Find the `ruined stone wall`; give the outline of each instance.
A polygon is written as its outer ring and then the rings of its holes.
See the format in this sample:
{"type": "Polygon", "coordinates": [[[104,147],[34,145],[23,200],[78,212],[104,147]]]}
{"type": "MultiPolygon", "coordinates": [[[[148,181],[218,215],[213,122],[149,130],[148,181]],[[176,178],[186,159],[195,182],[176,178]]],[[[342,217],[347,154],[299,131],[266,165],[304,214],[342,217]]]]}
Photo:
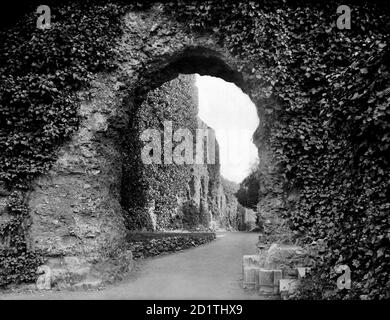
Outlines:
{"type": "MultiPolygon", "coordinates": [[[[14,207],[14,222],[1,224],[2,237],[20,238],[23,250],[9,250],[5,255],[12,254],[12,264],[23,254],[41,250],[47,255],[78,255],[92,259],[114,252],[124,238],[125,231],[121,204],[123,149],[122,143],[131,122],[131,111],[142,94],[176,77],[178,73],[210,75],[238,84],[257,106],[260,122],[257,138],[264,184],[264,214],[286,212],[283,199],[296,200],[287,217],[297,233],[310,241],[319,237],[330,242],[324,265],[330,268],[336,263],[364,265],[354,275],[367,295],[372,288],[373,296],[387,296],[386,290],[377,290],[387,275],[388,265],[386,239],[386,218],[380,225],[373,212],[386,216],[388,205],[388,142],[382,138],[388,134],[386,105],[389,52],[386,45],[389,35],[387,7],[369,5],[363,2],[353,8],[362,27],[343,34],[335,26],[337,1],[313,2],[297,6],[291,1],[240,2],[211,1],[209,6],[200,3],[189,6],[182,2],[136,4],[123,11],[113,3],[92,6],[82,1],[85,6],[71,5],[53,10],[56,14],[52,30],[37,30],[34,11],[15,28],[2,33],[1,60],[2,80],[0,182],[23,193],[23,202],[14,207]],[[12,233],[30,222],[31,226],[26,235],[29,250],[24,249],[25,233],[12,233]],[[280,193],[284,183],[287,195],[280,193]],[[350,224],[351,211],[356,219],[350,224]],[[361,238],[362,232],[373,237],[361,238]],[[79,92],[88,84],[87,92],[79,92]],[[118,21],[121,11],[125,15],[118,21]]],[[[29,264],[23,262],[9,274],[8,281],[29,264]]],[[[324,269],[322,276],[329,278],[332,273],[324,269]]],[[[9,220],[2,208],[2,221],[9,220]]]]}
{"type": "MultiPolygon", "coordinates": [[[[190,32],[184,26],[161,12],[161,7],[157,5],[146,12],[130,11],[123,17],[122,34],[115,47],[117,68],[108,72],[95,73],[90,80],[89,87],[77,92],[78,104],[73,105],[78,118],[78,126],[69,139],[56,150],[55,158],[46,171],[34,179],[25,197],[25,202],[29,212],[26,222],[26,243],[31,250],[42,251],[45,257],[79,257],[93,263],[103,257],[115,255],[125,240],[126,227],[143,226],[141,221],[127,219],[138,215],[129,214],[127,201],[140,204],[133,207],[135,211],[143,211],[146,202],[150,222],[145,228],[156,225],[156,229],[168,224],[174,226],[170,210],[156,216],[157,222],[150,213],[161,209],[158,204],[145,200],[138,190],[147,191],[147,184],[143,180],[139,170],[130,170],[129,150],[136,150],[133,138],[140,128],[135,118],[135,114],[147,93],[158,88],[164,83],[176,78],[181,71],[187,74],[197,73],[220,77],[235,83],[248,93],[257,86],[247,86],[248,73],[236,71],[241,69],[228,49],[218,44],[217,36],[204,36],[190,32]],[[138,176],[128,178],[128,172],[138,173],[138,176]],[[131,190],[128,186],[132,183],[138,187],[131,190]]],[[[203,183],[194,181],[194,196],[197,201],[199,191],[199,186],[203,186],[203,194],[210,194],[210,180],[203,179],[203,183]]],[[[204,200],[201,210],[207,212],[204,200]]],[[[191,110],[176,115],[190,114],[191,110]]]]}
{"type": "Polygon", "coordinates": [[[185,186],[191,178],[191,166],[184,164],[177,164],[168,158],[178,143],[173,141],[174,133],[180,129],[188,129],[194,134],[197,127],[197,94],[194,76],[186,76],[182,75],[164,84],[148,93],[143,101],[132,110],[132,115],[123,145],[123,152],[124,156],[121,200],[127,227],[134,230],[160,230],[170,228],[176,223],[175,219],[180,201],[186,196],[187,190],[185,186]],[[147,147],[149,141],[141,141],[141,136],[148,130],[156,130],[157,138],[155,152],[159,154],[154,163],[144,164],[142,158],[142,150],[147,147]],[[167,144],[172,144],[169,148],[167,144]]]}
{"type": "Polygon", "coordinates": [[[220,170],[219,166],[215,166],[210,168],[209,169],[209,175],[213,177],[217,175],[215,179],[214,178],[210,184],[209,191],[210,216],[213,227],[231,230],[238,230],[240,218],[240,205],[235,195],[238,189],[238,184],[237,184],[226,179],[219,174],[220,170]]]}
{"type": "Polygon", "coordinates": [[[124,154],[121,201],[127,227],[132,230],[162,230],[208,228],[211,222],[216,222],[218,226],[230,225],[225,217],[228,213],[226,196],[221,182],[218,144],[215,139],[215,153],[213,157],[207,148],[206,139],[202,137],[203,143],[203,164],[196,163],[196,150],[199,143],[197,130],[203,130],[208,135],[208,139],[213,139],[214,131],[198,118],[198,97],[194,75],[182,75],[149,92],[139,107],[135,109],[123,149],[124,154]],[[181,164],[168,160],[167,151],[175,155],[175,150],[184,140],[174,141],[175,133],[183,129],[188,129],[192,135],[194,163],[190,164],[185,163],[181,164]],[[156,141],[158,145],[152,145],[153,152],[161,152],[161,156],[153,159],[162,163],[149,163],[145,164],[142,160],[142,151],[152,140],[140,141],[141,134],[150,129],[157,130],[159,137],[156,141]],[[166,139],[172,141],[172,146],[168,146],[166,139]],[[208,156],[214,162],[208,162],[208,156]]]}
{"type": "Polygon", "coordinates": [[[239,229],[240,209],[241,205],[240,205],[236,196],[235,195],[238,189],[238,184],[230,181],[222,177],[222,181],[223,191],[225,195],[225,199],[226,206],[224,210],[224,223],[226,227],[232,229],[237,230],[239,229]]]}
{"type": "Polygon", "coordinates": [[[121,147],[117,140],[115,128],[109,128],[109,118],[119,116],[122,121],[126,121],[126,115],[112,106],[117,102],[112,92],[115,82],[105,82],[97,77],[94,82],[95,87],[87,92],[80,92],[81,103],[79,108],[80,122],[80,128],[73,136],[70,142],[59,150],[57,159],[48,173],[35,180],[27,197],[27,202],[30,209],[30,226],[27,236],[29,246],[41,250],[48,256],[72,256],[77,255],[85,257],[91,261],[115,251],[121,244],[125,236],[125,225],[121,210],[120,198],[122,170],[122,156],[121,147]],[[93,96],[96,100],[92,101],[84,95],[93,96]]]}

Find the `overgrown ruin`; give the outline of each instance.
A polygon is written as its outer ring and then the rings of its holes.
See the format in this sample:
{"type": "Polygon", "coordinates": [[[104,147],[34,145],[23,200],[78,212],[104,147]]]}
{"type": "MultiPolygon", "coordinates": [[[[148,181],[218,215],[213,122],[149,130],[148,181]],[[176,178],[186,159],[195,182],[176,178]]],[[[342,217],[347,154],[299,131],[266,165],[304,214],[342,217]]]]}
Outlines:
{"type": "MultiPolygon", "coordinates": [[[[319,263],[318,279],[333,281],[331,270],[336,263],[355,264],[356,291],[377,299],[387,297],[389,244],[388,226],[389,190],[388,136],[389,22],[386,6],[371,6],[362,0],[355,8],[357,28],[350,32],[336,28],[337,1],[321,2],[298,5],[291,1],[233,2],[214,1],[209,5],[195,3],[190,6],[177,2],[124,5],[116,2],[90,5],[76,2],[53,8],[52,30],[37,30],[35,15],[26,15],[25,20],[2,31],[1,67],[0,206],[2,259],[5,283],[34,278],[38,252],[58,265],[75,269],[98,264],[103,261],[131,260],[131,254],[122,250],[127,230],[135,225],[156,230],[174,224],[172,214],[151,199],[151,189],[144,188],[146,199],[135,209],[127,202],[133,192],[126,189],[135,181],[127,173],[137,174],[139,180],[147,173],[129,168],[131,152],[131,130],[139,132],[133,121],[136,113],[154,92],[183,79],[177,76],[196,74],[214,76],[236,84],[256,105],[260,122],[253,138],[259,152],[260,195],[257,215],[270,217],[283,228],[293,229],[295,237],[304,242],[323,240],[327,245],[325,263],[319,263]],[[18,259],[25,254],[30,264],[18,259]],[[141,221],[131,220],[140,213],[141,221]],[[12,269],[12,263],[22,267],[12,269]]],[[[176,201],[194,200],[201,224],[208,225],[212,220],[230,226],[235,218],[216,217],[221,199],[220,182],[213,171],[200,166],[190,187],[190,194],[176,201]]],[[[194,124],[194,116],[187,119],[194,124]]]]}

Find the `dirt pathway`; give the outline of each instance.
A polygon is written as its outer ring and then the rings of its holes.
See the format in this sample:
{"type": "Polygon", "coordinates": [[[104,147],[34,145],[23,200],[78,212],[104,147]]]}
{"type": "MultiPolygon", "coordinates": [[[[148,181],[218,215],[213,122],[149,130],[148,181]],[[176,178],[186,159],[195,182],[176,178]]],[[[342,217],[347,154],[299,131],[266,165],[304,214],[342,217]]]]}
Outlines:
{"type": "Polygon", "coordinates": [[[211,243],[195,248],[186,250],[182,252],[144,260],[137,263],[136,270],[132,278],[101,290],[69,292],[57,292],[53,291],[41,293],[27,294],[8,294],[0,295],[0,299],[262,299],[257,294],[247,292],[242,289],[242,255],[247,254],[254,254],[256,251],[257,233],[234,232],[218,233],[217,239],[211,243]]]}

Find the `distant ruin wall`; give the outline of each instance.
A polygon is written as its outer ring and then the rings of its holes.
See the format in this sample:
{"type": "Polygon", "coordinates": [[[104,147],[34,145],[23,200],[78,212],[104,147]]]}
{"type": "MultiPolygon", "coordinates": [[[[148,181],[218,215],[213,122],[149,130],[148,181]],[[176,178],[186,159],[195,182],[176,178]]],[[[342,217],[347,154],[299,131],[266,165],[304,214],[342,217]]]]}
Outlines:
{"type": "MultiPolygon", "coordinates": [[[[197,136],[197,129],[209,130],[214,131],[198,118],[198,98],[194,75],[182,75],[149,92],[140,106],[135,109],[123,150],[124,154],[122,186],[122,205],[127,227],[132,230],[152,230],[191,229],[230,226],[229,219],[224,218],[228,214],[227,201],[221,181],[218,144],[215,140],[215,162],[207,163],[208,153],[207,146],[204,147],[204,159],[203,164],[187,164],[167,163],[167,151],[172,152],[182,141],[172,141],[172,150],[165,150],[165,139],[170,139],[169,135],[174,136],[179,129],[188,129],[192,134],[194,162],[196,158],[196,146],[199,142],[197,136]],[[141,134],[149,129],[157,130],[159,137],[156,141],[160,147],[154,148],[152,152],[161,151],[161,156],[153,159],[162,162],[145,164],[142,160],[142,150],[152,140],[140,141],[141,134]],[[169,123],[172,127],[172,133],[166,128],[169,123]]],[[[206,145],[206,138],[202,141],[206,145]]],[[[230,212],[235,209],[229,207],[230,212]]]]}

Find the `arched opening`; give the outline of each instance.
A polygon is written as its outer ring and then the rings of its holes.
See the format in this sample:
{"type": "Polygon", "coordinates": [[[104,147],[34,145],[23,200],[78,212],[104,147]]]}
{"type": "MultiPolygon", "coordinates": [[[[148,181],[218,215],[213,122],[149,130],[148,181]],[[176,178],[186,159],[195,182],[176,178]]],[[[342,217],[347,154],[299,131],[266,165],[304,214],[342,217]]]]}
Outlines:
{"type": "MultiPolygon", "coordinates": [[[[221,211],[227,210],[229,197],[224,193],[224,179],[221,174],[221,151],[217,138],[214,148],[214,161],[209,162],[209,140],[216,135],[216,131],[199,117],[199,89],[196,85],[196,76],[211,76],[230,83],[244,96],[248,89],[241,74],[219,54],[211,50],[197,47],[185,50],[169,59],[157,69],[153,69],[144,75],[132,92],[133,98],[128,99],[129,125],[123,129],[121,149],[123,157],[121,196],[121,204],[127,227],[132,230],[160,230],[206,228],[217,225],[236,228],[239,219],[232,214],[229,220],[221,211]],[[205,146],[204,163],[196,162],[199,143],[205,146]],[[180,147],[180,163],[172,159],[180,147]],[[182,130],[188,130],[189,140],[183,135],[176,134],[182,130]],[[183,143],[190,141],[192,145],[190,151],[183,147],[183,143]],[[187,161],[188,152],[193,155],[191,163],[187,161]],[[204,136],[197,137],[201,128],[204,136]],[[148,151],[145,151],[145,144],[149,144],[148,151]],[[145,163],[145,155],[149,160],[145,163]]],[[[252,103],[252,115],[258,118],[255,107],[252,103]]],[[[250,134],[254,135],[257,125],[250,134]]],[[[250,138],[246,143],[251,143],[250,138]]]]}

